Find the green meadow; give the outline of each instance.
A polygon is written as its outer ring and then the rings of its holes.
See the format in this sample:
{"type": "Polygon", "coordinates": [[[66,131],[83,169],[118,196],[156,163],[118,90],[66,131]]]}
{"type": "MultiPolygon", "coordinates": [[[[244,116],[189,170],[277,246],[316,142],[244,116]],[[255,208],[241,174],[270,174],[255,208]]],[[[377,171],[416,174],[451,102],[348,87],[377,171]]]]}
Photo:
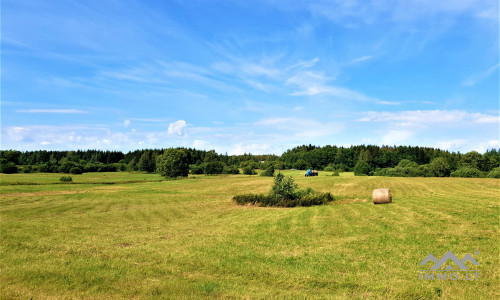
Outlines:
{"type": "Polygon", "coordinates": [[[496,299],[500,298],[499,261],[499,211],[500,179],[357,177],[348,172],[335,177],[324,171],[317,177],[303,177],[304,171],[286,171],[285,175],[293,175],[300,188],[311,187],[318,192],[331,192],[335,199],[330,205],[289,208],[274,208],[236,205],[232,200],[232,195],[248,193],[268,193],[274,178],[248,175],[190,176],[185,179],[166,181],[156,174],[128,173],[88,173],[73,176],[73,184],[59,183],[60,174],[26,174],[0,175],[0,218],[1,225],[0,298],[41,299],[110,298],[241,298],[250,299],[273,298],[303,299],[307,298],[436,299],[496,299]],[[469,269],[479,270],[478,280],[419,280],[420,263],[430,252],[438,259],[450,250],[460,259],[470,253],[480,265],[466,264],[469,269]],[[374,205],[371,201],[372,189],[384,187],[391,188],[394,203],[385,205],[374,205]]]}

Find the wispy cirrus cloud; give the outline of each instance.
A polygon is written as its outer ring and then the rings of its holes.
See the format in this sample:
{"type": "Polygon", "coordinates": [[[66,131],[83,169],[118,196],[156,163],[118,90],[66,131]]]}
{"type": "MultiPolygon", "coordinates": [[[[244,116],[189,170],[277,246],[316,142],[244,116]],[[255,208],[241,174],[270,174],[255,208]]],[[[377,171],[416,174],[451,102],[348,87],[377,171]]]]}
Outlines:
{"type": "Polygon", "coordinates": [[[416,110],[412,111],[407,111],[389,112],[385,111],[379,112],[372,111],[363,113],[367,116],[356,120],[362,122],[398,122],[398,124],[403,126],[425,124],[446,123],[452,125],[464,124],[462,122],[470,122],[482,124],[492,124],[499,123],[499,117],[497,116],[480,113],[469,112],[460,110],[416,110]]]}
{"type": "Polygon", "coordinates": [[[369,56],[365,56],[357,58],[349,62],[352,64],[361,62],[369,60],[373,58],[373,56],[371,55],[367,55],[369,56]]]}
{"type": "Polygon", "coordinates": [[[16,112],[25,113],[40,113],[59,114],[80,114],[87,113],[87,111],[75,109],[23,109],[19,110],[16,110],[16,112]]]}
{"type": "Polygon", "coordinates": [[[293,96],[307,96],[326,95],[342,99],[362,101],[377,101],[378,99],[367,96],[359,92],[345,88],[331,85],[327,83],[335,78],[326,77],[323,72],[301,71],[288,79],[285,84],[288,86],[292,86],[295,90],[289,94],[293,96]]]}
{"type": "Polygon", "coordinates": [[[465,79],[462,83],[463,86],[467,86],[468,87],[473,86],[477,83],[487,78],[499,69],[500,64],[497,64],[489,68],[483,72],[465,79]]]}

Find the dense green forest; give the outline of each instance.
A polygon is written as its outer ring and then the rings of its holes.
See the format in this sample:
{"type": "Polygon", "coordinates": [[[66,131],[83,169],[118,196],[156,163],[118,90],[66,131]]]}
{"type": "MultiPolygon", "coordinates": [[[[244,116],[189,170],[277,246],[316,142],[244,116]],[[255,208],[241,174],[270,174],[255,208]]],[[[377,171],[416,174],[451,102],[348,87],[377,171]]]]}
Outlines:
{"type": "MultiPolygon", "coordinates": [[[[500,150],[492,149],[482,154],[474,151],[464,154],[426,147],[410,146],[384,146],[364,145],[347,147],[302,145],[289,150],[281,155],[255,155],[249,154],[237,155],[217,154],[214,150],[208,151],[189,148],[178,148],[183,154],[183,158],[191,174],[220,174],[225,173],[238,174],[242,168],[245,174],[255,174],[255,169],[266,169],[272,166],[276,169],[313,169],[338,172],[353,171],[357,175],[425,177],[435,176],[442,177],[450,176],[461,177],[500,177],[500,150]]],[[[161,160],[167,149],[144,149],[125,153],[118,151],[83,150],[73,151],[18,151],[12,150],[0,151],[0,172],[6,173],[29,172],[46,172],[79,174],[85,172],[101,172],[134,171],[154,172],[158,170],[157,162],[161,160]]]]}

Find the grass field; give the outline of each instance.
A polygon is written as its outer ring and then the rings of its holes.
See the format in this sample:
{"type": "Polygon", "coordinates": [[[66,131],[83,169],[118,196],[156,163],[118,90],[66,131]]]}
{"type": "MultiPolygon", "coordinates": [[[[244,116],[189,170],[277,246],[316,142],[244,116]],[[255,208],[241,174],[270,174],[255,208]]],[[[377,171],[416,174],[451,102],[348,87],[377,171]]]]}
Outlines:
{"type": "Polygon", "coordinates": [[[336,200],[325,206],[290,208],[266,208],[235,205],[231,199],[232,195],[243,193],[267,193],[274,179],[268,177],[239,175],[223,176],[191,176],[183,180],[163,181],[157,174],[123,173],[91,173],[72,176],[74,184],[59,184],[60,174],[28,174],[0,175],[1,256],[0,282],[1,298],[39,299],[44,298],[204,298],[392,298],[499,299],[499,211],[500,179],[355,177],[347,172],[336,178],[320,171],[320,176],[304,178],[302,171],[287,171],[286,175],[293,175],[301,188],[309,186],[319,192],[331,192],[336,200]],[[469,253],[479,262],[479,280],[419,280],[420,263],[430,252],[438,259],[450,250],[460,259],[469,253]],[[393,193],[393,204],[372,205],[371,190],[387,186],[393,193]]]}

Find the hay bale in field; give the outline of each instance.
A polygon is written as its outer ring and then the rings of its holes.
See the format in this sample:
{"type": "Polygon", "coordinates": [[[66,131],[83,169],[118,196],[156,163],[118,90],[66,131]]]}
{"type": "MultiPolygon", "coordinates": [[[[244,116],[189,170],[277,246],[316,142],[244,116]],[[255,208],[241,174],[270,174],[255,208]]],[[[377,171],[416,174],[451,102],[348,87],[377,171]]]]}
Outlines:
{"type": "Polygon", "coordinates": [[[373,192],[372,196],[374,204],[379,204],[392,203],[392,196],[389,188],[382,188],[380,189],[375,189],[373,192]]]}

